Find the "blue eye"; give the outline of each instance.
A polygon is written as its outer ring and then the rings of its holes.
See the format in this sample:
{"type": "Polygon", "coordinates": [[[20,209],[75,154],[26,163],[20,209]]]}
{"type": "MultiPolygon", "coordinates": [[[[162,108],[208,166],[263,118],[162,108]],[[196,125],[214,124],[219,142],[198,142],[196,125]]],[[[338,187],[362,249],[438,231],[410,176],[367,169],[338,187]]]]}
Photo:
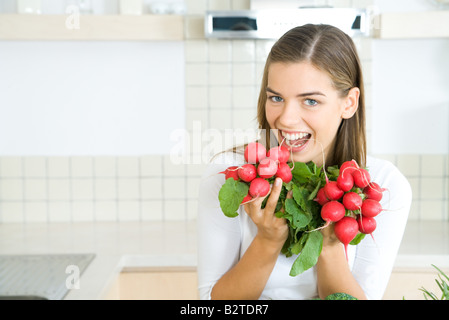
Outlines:
{"type": "Polygon", "coordinates": [[[306,105],[311,106],[315,106],[319,103],[315,100],[311,99],[306,99],[305,102],[306,105]]]}
{"type": "Polygon", "coordinates": [[[273,102],[278,103],[283,101],[283,99],[281,97],[277,96],[272,96],[268,98],[273,102]]]}

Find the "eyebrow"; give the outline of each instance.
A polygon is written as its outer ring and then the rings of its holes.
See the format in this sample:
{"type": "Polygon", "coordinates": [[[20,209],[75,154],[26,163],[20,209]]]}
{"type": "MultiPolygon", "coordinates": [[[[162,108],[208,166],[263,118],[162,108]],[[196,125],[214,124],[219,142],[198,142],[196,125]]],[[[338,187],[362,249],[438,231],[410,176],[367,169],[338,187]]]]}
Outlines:
{"type": "MultiPolygon", "coordinates": [[[[314,91],[310,92],[307,92],[298,94],[297,97],[311,96],[315,95],[319,95],[326,96],[325,94],[319,91],[314,91]]],[[[282,95],[269,87],[268,88],[267,86],[266,91],[272,93],[276,95],[282,96],[282,95]]]]}

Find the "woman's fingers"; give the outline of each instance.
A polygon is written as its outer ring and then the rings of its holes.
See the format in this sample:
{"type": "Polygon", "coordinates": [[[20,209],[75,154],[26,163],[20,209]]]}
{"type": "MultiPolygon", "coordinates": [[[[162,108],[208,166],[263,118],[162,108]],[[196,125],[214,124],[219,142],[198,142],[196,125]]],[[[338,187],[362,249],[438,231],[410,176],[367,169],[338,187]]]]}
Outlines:
{"type": "Polygon", "coordinates": [[[247,214],[256,225],[258,229],[258,233],[263,237],[278,242],[282,244],[288,236],[287,220],[275,217],[275,212],[277,204],[282,188],[282,181],[280,178],[276,178],[273,184],[264,209],[261,208],[262,203],[267,196],[258,198],[251,202],[244,205],[244,208],[247,214]]]}
{"type": "Polygon", "coordinates": [[[272,187],[271,192],[268,199],[265,207],[265,211],[269,212],[274,214],[282,187],[282,179],[278,178],[276,178],[272,187]]]}
{"type": "Polygon", "coordinates": [[[261,209],[262,203],[264,201],[265,197],[259,197],[255,199],[254,199],[250,202],[244,205],[244,208],[247,214],[251,214],[251,212],[258,211],[262,210],[261,209]]]}

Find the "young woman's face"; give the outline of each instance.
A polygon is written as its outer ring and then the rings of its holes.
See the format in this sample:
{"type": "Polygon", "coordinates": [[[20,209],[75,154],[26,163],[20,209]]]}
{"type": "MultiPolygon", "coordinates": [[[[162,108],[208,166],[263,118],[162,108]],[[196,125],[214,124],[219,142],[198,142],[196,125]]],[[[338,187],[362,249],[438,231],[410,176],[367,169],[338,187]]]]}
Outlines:
{"type": "Polygon", "coordinates": [[[307,62],[298,63],[272,63],[269,67],[268,74],[267,99],[265,113],[271,129],[277,129],[277,140],[292,151],[293,161],[307,162],[312,161],[320,167],[323,163],[323,151],[326,158],[334,146],[338,128],[343,118],[349,118],[355,113],[358,103],[358,88],[351,89],[347,97],[340,97],[339,92],[334,88],[328,75],[307,62]]]}

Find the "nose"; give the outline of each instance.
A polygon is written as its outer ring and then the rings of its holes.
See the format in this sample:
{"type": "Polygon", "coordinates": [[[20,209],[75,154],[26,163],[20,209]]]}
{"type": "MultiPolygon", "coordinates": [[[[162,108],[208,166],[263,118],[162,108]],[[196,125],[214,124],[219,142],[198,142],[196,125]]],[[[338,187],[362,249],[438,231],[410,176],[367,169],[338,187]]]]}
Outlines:
{"type": "Polygon", "coordinates": [[[303,121],[302,116],[301,109],[299,104],[298,101],[292,100],[287,100],[284,104],[282,111],[279,117],[279,122],[281,126],[285,128],[289,128],[293,129],[298,128],[302,121],[303,121]]]}

